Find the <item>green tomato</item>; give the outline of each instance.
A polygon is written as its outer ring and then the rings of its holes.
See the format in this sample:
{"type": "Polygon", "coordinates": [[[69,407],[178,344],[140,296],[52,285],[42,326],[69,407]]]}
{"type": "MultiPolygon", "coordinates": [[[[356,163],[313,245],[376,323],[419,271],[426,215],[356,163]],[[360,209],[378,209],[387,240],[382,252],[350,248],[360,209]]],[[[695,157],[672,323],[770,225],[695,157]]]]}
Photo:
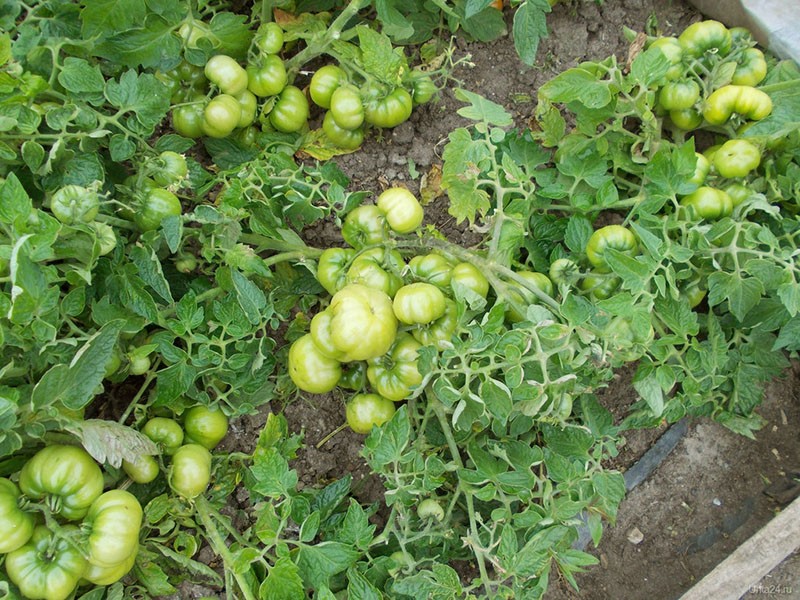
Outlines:
{"type": "Polygon", "coordinates": [[[354,86],[350,85],[341,85],[334,90],[330,99],[330,107],[329,111],[336,124],[343,129],[354,130],[360,127],[364,123],[365,113],[361,96],[358,89],[354,86]]]}
{"type": "Polygon", "coordinates": [[[328,392],[335,388],[341,376],[341,365],[338,360],[332,358],[323,353],[314,342],[311,334],[306,334],[292,343],[288,356],[288,371],[291,379],[299,389],[311,393],[320,394],[328,392]]]}
{"type": "Polygon", "coordinates": [[[346,422],[354,432],[361,434],[369,434],[374,425],[378,427],[390,420],[396,410],[393,402],[374,393],[356,394],[346,405],[346,422]]]}
{"type": "Polygon", "coordinates": [[[466,262],[461,262],[452,267],[450,281],[450,286],[454,291],[458,286],[462,286],[486,299],[489,291],[489,283],[487,279],[477,267],[470,263],[466,262]]]}
{"type": "Polygon", "coordinates": [[[662,37],[655,40],[651,43],[650,48],[658,48],[667,59],[671,65],[667,72],[666,77],[667,81],[672,81],[678,79],[684,74],[684,70],[682,62],[683,56],[683,47],[676,37],[662,37]]]}
{"type": "Polygon", "coordinates": [[[419,71],[412,71],[411,77],[412,95],[413,105],[415,106],[429,102],[435,97],[438,92],[438,88],[431,78],[431,77],[424,73],[419,71]]]}
{"type": "Polygon", "coordinates": [[[424,346],[434,346],[440,351],[446,349],[451,343],[451,339],[456,330],[458,323],[457,305],[454,301],[448,298],[445,302],[445,311],[443,315],[437,319],[426,325],[418,325],[411,330],[413,337],[424,346]]]}
{"type": "Polygon", "coordinates": [[[99,213],[100,201],[97,192],[78,185],[66,185],[55,192],[50,201],[50,209],[54,216],[62,223],[69,225],[76,223],[91,223],[99,213]]]}
{"type": "MultiPolygon", "coordinates": [[[[64,600],[71,596],[89,565],[78,548],[65,538],[51,531],[44,525],[39,525],[34,529],[31,539],[24,545],[6,556],[5,567],[9,579],[17,586],[24,597],[33,600],[64,600]]],[[[68,525],[61,525],[61,534],[72,535],[77,533],[77,527],[68,525]]]]}
{"type": "Polygon", "coordinates": [[[740,205],[752,195],[753,191],[745,185],[738,183],[733,183],[725,188],[724,191],[730,198],[734,208],[740,205]]]}
{"type": "Polygon", "coordinates": [[[258,104],[256,96],[250,90],[245,90],[235,97],[240,104],[241,114],[237,128],[246,128],[254,123],[258,109],[258,104]]]}
{"type": "Polygon", "coordinates": [[[88,559],[91,564],[106,568],[113,567],[125,561],[138,549],[139,535],[143,514],[142,508],[136,497],[128,491],[120,489],[113,489],[104,493],[93,502],[83,522],[83,527],[87,534],[88,559]]]}
{"type": "Polygon", "coordinates": [[[407,332],[399,332],[390,350],[385,355],[369,360],[366,374],[372,388],[381,396],[395,402],[401,401],[411,395],[412,391],[422,383],[423,378],[418,369],[418,350],[423,346],[407,332]]]}
{"type": "Polygon", "coordinates": [[[92,503],[102,494],[104,483],[102,471],[95,461],[82,447],[64,445],[50,445],[37,452],[23,467],[20,473],[19,486],[23,493],[30,498],[46,502],[53,512],[68,520],[77,520],[84,517],[92,503]]]}
{"type": "Polygon", "coordinates": [[[733,210],[733,203],[728,194],[721,190],[707,186],[703,186],[681,199],[680,204],[687,209],[690,218],[696,219],[715,220],[731,215],[733,210]]]}
{"type": "Polygon", "coordinates": [[[365,361],[358,361],[360,362],[351,363],[346,366],[343,366],[342,375],[338,383],[338,387],[354,391],[361,391],[366,384],[367,380],[366,374],[367,368],[365,361]]]}
{"type": "Polygon", "coordinates": [[[228,418],[220,409],[198,405],[189,409],[184,416],[185,442],[199,444],[210,450],[215,448],[228,433],[228,418]]]}
{"type": "Polygon", "coordinates": [[[446,306],[446,298],[440,289],[433,284],[421,282],[404,285],[397,292],[393,301],[393,310],[395,315],[400,322],[409,325],[426,325],[438,319],[444,315],[446,306]]]}
{"type": "Polygon", "coordinates": [[[687,55],[699,58],[708,53],[713,53],[724,57],[730,52],[732,44],[732,35],[726,26],[718,21],[712,20],[706,20],[689,25],[677,38],[687,55]]]}
{"type": "MultiPolygon", "coordinates": [[[[202,130],[205,135],[214,138],[224,138],[231,134],[239,125],[242,119],[242,105],[234,95],[224,94],[219,94],[211,99],[205,107],[203,113],[202,130]]],[[[237,94],[247,90],[243,89],[237,94]]]]}
{"type": "Polygon", "coordinates": [[[134,461],[122,460],[122,468],[127,475],[133,482],[142,484],[151,482],[156,479],[160,471],[159,465],[156,459],[150,455],[139,455],[134,461]]]}
{"type": "Polygon", "coordinates": [[[240,66],[238,62],[230,56],[220,54],[212,57],[207,61],[204,69],[204,73],[209,82],[216,85],[223,94],[234,96],[240,93],[246,89],[248,85],[248,78],[247,73],[244,68],[240,66]]]}
{"type": "Polygon", "coordinates": [[[684,110],[693,107],[699,99],[700,95],[700,86],[693,80],[686,80],[682,81],[674,81],[666,83],[659,91],[659,105],[666,110],[684,110]]]}
{"type": "Polygon", "coordinates": [[[180,447],[173,456],[168,475],[168,481],[172,490],[182,497],[191,500],[202,494],[207,489],[211,476],[211,466],[212,456],[208,449],[198,444],[187,444],[180,447]]]}
{"type": "Polygon", "coordinates": [[[319,282],[328,293],[332,295],[342,289],[346,283],[346,276],[349,266],[356,254],[354,249],[350,248],[327,248],[322,253],[318,259],[316,275],[319,282]]]}
{"type": "Polygon", "coordinates": [[[444,519],[445,515],[444,509],[439,502],[431,498],[426,498],[420,502],[417,508],[417,514],[420,519],[425,520],[433,520],[440,522],[444,519]]]}
{"type": "Polygon", "coordinates": [[[204,103],[193,103],[176,107],[172,111],[172,125],[175,132],[184,137],[195,139],[200,138],[203,134],[204,103]]]}
{"type": "Polygon", "coordinates": [[[309,93],[313,102],[322,108],[329,109],[331,105],[331,100],[333,92],[347,81],[347,77],[344,71],[339,67],[335,65],[325,65],[316,71],[312,77],[309,86],[309,93]]]}
{"type": "Polygon", "coordinates": [[[386,190],[379,195],[376,203],[378,207],[384,214],[386,221],[391,229],[398,233],[405,234],[410,233],[418,229],[424,219],[424,210],[415,196],[407,188],[394,187],[386,190]]]}
{"type": "Polygon", "coordinates": [[[152,176],[153,181],[160,187],[166,187],[179,184],[185,180],[188,176],[188,166],[183,155],[173,151],[162,151],[154,162],[152,176]]]}
{"type": "Polygon", "coordinates": [[[756,48],[747,48],[741,54],[737,62],[737,66],[731,79],[731,83],[736,85],[751,86],[756,86],[766,77],[767,71],[767,63],[763,53],[756,48]]]}
{"type": "Polygon", "coordinates": [[[173,419],[165,417],[153,417],[146,422],[141,431],[146,437],[155,442],[163,454],[172,455],[184,443],[184,429],[173,419]]]}
{"type": "Polygon", "coordinates": [[[355,150],[359,148],[363,142],[364,138],[364,128],[346,129],[340,126],[337,123],[331,111],[327,111],[323,119],[322,129],[329,141],[339,148],[346,150],[355,150]]]}
{"type": "Polygon", "coordinates": [[[375,98],[368,102],[365,107],[365,119],[368,124],[382,128],[392,128],[406,121],[411,115],[413,108],[413,100],[410,94],[405,89],[398,87],[393,90],[387,95],[381,98],[375,98]]]}
{"type": "Polygon", "coordinates": [[[434,253],[418,255],[411,258],[408,264],[409,270],[413,280],[429,283],[434,285],[441,289],[445,290],[450,287],[453,269],[452,263],[442,255],[434,253]]]}
{"type": "Polygon", "coordinates": [[[593,271],[583,276],[580,282],[581,289],[596,299],[603,300],[611,297],[618,288],[621,282],[619,278],[606,273],[593,271]]]}
{"type": "Polygon", "coordinates": [[[586,248],[587,259],[597,271],[610,271],[606,257],[606,250],[612,249],[634,257],[638,251],[638,242],[634,234],[628,229],[620,225],[609,225],[596,230],[589,239],[586,248]]]}
{"type": "Polygon", "coordinates": [[[104,256],[110,253],[116,246],[117,242],[117,238],[113,227],[105,223],[95,221],[90,224],[90,227],[95,231],[95,245],[99,256],[104,256]]]}
{"type": "Polygon", "coordinates": [[[259,65],[249,65],[246,69],[248,80],[247,89],[255,95],[262,98],[271,96],[275,96],[281,93],[288,83],[288,75],[283,60],[278,56],[274,54],[270,54],[262,59],[259,65]]]}
{"type": "Polygon", "coordinates": [[[156,187],[145,190],[140,197],[138,210],[134,215],[134,221],[140,231],[145,232],[154,230],[159,228],[164,218],[171,216],[180,216],[182,213],[182,207],[180,201],[176,195],[168,190],[156,187]]]}
{"type": "Polygon", "coordinates": [[[288,133],[296,132],[302,129],[307,123],[309,115],[309,105],[305,95],[300,89],[292,85],[287,85],[283,90],[279,96],[269,115],[270,122],[275,129],[281,132],[288,133]]]}
{"type": "Polygon", "coordinates": [[[345,353],[337,347],[333,341],[332,335],[331,324],[332,315],[328,310],[324,310],[317,313],[311,320],[309,333],[314,345],[314,349],[327,358],[336,360],[338,362],[346,358],[345,353]]]}
{"type": "Polygon", "coordinates": [[[380,291],[393,298],[403,284],[401,275],[405,266],[401,255],[395,250],[387,250],[382,247],[373,247],[362,251],[353,261],[346,274],[346,284],[360,284],[380,291]]]}
{"type": "Polygon", "coordinates": [[[358,284],[349,284],[334,295],[327,310],[331,312],[331,336],[334,346],[345,355],[347,362],[376,358],[386,353],[394,341],[397,329],[397,320],[394,314],[390,297],[381,291],[358,284]]]}
{"type": "Polygon", "coordinates": [[[91,564],[90,563],[86,571],[83,575],[83,579],[97,586],[108,586],[118,581],[128,573],[132,568],[135,562],[138,551],[138,544],[133,552],[122,562],[109,567],[103,567],[91,564]]]}
{"type": "Polygon", "coordinates": [[[360,205],[348,213],[342,226],[342,235],[346,243],[357,249],[361,249],[365,247],[383,243],[387,238],[385,214],[377,205],[360,205]]]}
{"type": "Polygon", "coordinates": [[[721,125],[727,122],[733,114],[737,114],[746,119],[756,121],[765,118],[772,112],[773,104],[769,95],[763,91],[750,86],[734,85],[726,85],[716,90],[707,97],[703,110],[703,116],[707,122],[713,125],[721,125]]]}
{"type": "Polygon", "coordinates": [[[689,108],[687,109],[669,111],[669,118],[676,127],[685,131],[690,131],[695,129],[701,125],[703,121],[703,117],[695,108],[689,108]]]}
{"type": "Polygon", "coordinates": [[[705,155],[695,152],[696,160],[695,171],[693,175],[689,180],[691,182],[699,186],[704,183],[711,168],[711,163],[705,155]]]}
{"type": "Polygon", "coordinates": [[[19,506],[20,491],[16,485],[7,478],[0,478],[0,555],[16,550],[28,542],[32,535],[34,528],[34,520],[32,514],[21,510],[19,506]]]}
{"type": "Polygon", "coordinates": [[[269,55],[278,53],[282,49],[284,42],[284,33],[282,28],[275,22],[262,23],[256,32],[252,43],[261,53],[269,55]]]}
{"type": "MultiPolygon", "coordinates": [[[[525,319],[525,315],[516,309],[515,304],[527,308],[528,305],[538,302],[538,298],[533,292],[525,288],[518,282],[514,281],[509,284],[508,296],[511,304],[506,313],[506,318],[511,322],[520,322],[525,319]]],[[[539,290],[550,296],[554,296],[554,287],[552,282],[547,275],[541,273],[530,271],[519,271],[515,273],[539,290]]]]}
{"type": "Polygon", "coordinates": [[[713,155],[713,164],[717,171],[722,177],[729,178],[742,178],[746,176],[760,165],[761,159],[761,153],[758,147],[752,143],[743,139],[732,139],[725,142],[713,155]]]}

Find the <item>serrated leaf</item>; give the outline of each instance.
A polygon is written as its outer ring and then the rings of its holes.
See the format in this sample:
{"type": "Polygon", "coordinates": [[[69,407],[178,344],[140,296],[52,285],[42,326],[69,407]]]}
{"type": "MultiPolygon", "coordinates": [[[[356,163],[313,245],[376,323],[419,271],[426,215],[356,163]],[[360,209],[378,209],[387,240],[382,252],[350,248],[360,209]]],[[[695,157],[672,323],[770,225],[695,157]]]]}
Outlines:
{"type": "Polygon", "coordinates": [[[396,51],[387,35],[378,32],[364,25],[358,25],[356,29],[359,40],[359,44],[361,51],[361,62],[365,71],[380,81],[396,86],[402,79],[403,74],[408,68],[407,62],[404,56],[396,51]]]}
{"type": "Polygon", "coordinates": [[[348,587],[347,585],[348,600],[383,600],[383,594],[374,586],[356,569],[351,567],[347,572],[348,587]]]}
{"type": "Polygon", "coordinates": [[[374,428],[364,442],[364,446],[368,461],[377,472],[385,465],[400,461],[406,448],[410,442],[411,428],[406,406],[402,406],[395,413],[391,419],[380,428],[374,428]]]}
{"type": "Polygon", "coordinates": [[[231,278],[233,283],[237,301],[251,324],[256,325],[261,322],[261,310],[266,307],[267,301],[264,292],[242,274],[236,270],[231,270],[231,278]]]}
{"type": "Polygon", "coordinates": [[[177,64],[182,49],[182,41],[174,32],[174,26],[156,14],[150,13],[141,27],[130,29],[108,37],[95,47],[97,55],[124,66],[132,68],[141,66],[147,68],[170,68],[177,64]]]}
{"type": "Polygon", "coordinates": [[[135,70],[128,70],[117,80],[110,80],[105,83],[105,95],[108,101],[121,112],[132,114],[137,122],[148,132],[152,132],[156,126],[164,119],[170,106],[170,96],[166,87],[150,73],[137,74],[135,70]]]}
{"type": "Polygon", "coordinates": [[[281,557],[276,560],[274,565],[269,568],[268,575],[259,587],[259,600],[306,600],[306,596],[302,580],[300,576],[298,567],[287,557],[281,557]]]}
{"type": "Polygon", "coordinates": [[[584,69],[576,67],[563,72],[552,79],[539,88],[539,96],[555,103],[568,103],[579,101],[588,108],[598,109],[607,106],[612,100],[612,95],[607,82],[597,80],[594,74],[584,69]]]}
{"type": "Polygon", "coordinates": [[[88,97],[90,101],[102,93],[105,85],[105,79],[97,65],[91,65],[84,59],[69,57],[65,58],[63,68],[59,71],[58,80],[65,89],[76,96],[88,97]]]}
{"type": "Polygon", "coordinates": [[[653,416],[658,417],[662,415],[664,410],[664,393],[653,368],[641,364],[633,379],[633,386],[639,394],[645,401],[652,412],[653,416]]]}
{"type": "Polygon", "coordinates": [[[404,40],[410,38],[414,35],[414,27],[412,23],[396,6],[396,0],[376,0],[375,7],[378,18],[381,22],[382,30],[389,37],[396,40],[404,40]]]}
{"type": "Polygon", "coordinates": [[[546,0],[526,0],[520,4],[515,12],[512,31],[515,49],[521,60],[528,65],[534,65],[539,44],[541,40],[547,37],[546,15],[551,11],[550,3],[546,0]]]}
{"type": "Polygon", "coordinates": [[[96,36],[101,36],[126,31],[142,23],[147,15],[147,6],[145,0],[94,0],[86,3],[80,14],[82,23],[81,32],[86,39],[96,36]]]}
{"type": "Polygon", "coordinates": [[[100,419],[87,419],[66,427],[79,438],[87,452],[101,464],[106,463],[119,469],[124,459],[133,462],[142,455],[154,455],[159,453],[158,448],[152,440],[132,428],[113,421],[100,419]]]}
{"type": "Polygon", "coordinates": [[[306,585],[313,588],[318,588],[329,585],[330,578],[336,574],[344,572],[349,568],[354,565],[360,554],[355,550],[343,543],[332,541],[324,541],[312,546],[304,544],[299,547],[295,559],[295,563],[298,567],[300,575],[306,585]]]}
{"type": "Polygon", "coordinates": [[[659,82],[664,78],[671,66],[670,61],[662,51],[657,48],[650,48],[636,56],[631,65],[630,78],[643,87],[648,88],[659,82]]]}
{"type": "Polygon", "coordinates": [[[499,127],[507,127],[513,124],[513,117],[506,111],[504,107],[473,92],[458,87],[455,91],[455,98],[469,105],[461,108],[456,112],[461,116],[471,120],[499,127]]]}
{"type": "Polygon", "coordinates": [[[759,302],[764,291],[762,283],[753,277],[741,278],[738,273],[714,272],[708,278],[709,291],[708,298],[709,305],[715,306],[727,302],[730,311],[739,321],[743,320],[748,311],[759,302]]]}

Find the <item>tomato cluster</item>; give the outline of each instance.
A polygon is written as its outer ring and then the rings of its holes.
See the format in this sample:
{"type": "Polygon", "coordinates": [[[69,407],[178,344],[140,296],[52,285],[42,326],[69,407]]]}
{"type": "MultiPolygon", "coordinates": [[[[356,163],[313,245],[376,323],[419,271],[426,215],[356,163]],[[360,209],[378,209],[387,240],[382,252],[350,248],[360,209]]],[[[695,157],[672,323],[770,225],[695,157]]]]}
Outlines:
{"type": "MultiPolygon", "coordinates": [[[[691,131],[700,127],[735,128],[737,132],[746,130],[748,123],[763,119],[772,113],[772,100],[766,92],[756,87],[766,77],[767,63],[763,53],[754,47],[755,43],[747,30],[742,28],[728,28],[718,21],[707,20],[692,24],[677,37],[661,37],[652,42],[651,46],[660,49],[671,64],[664,84],[658,91],[657,109],[668,115],[671,122],[679,130],[691,131]]],[[[760,165],[762,149],[752,140],[732,138],[713,145],[698,156],[695,176],[690,179],[699,188],[682,198],[681,203],[689,218],[715,220],[729,215],[748,195],[740,180],[760,165]]]]}
{"type": "Polygon", "coordinates": [[[402,124],[410,117],[415,106],[430,101],[437,92],[437,88],[430,76],[417,69],[411,70],[402,85],[390,86],[373,80],[369,80],[356,73],[348,74],[341,66],[330,64],[319,68],[312,77],[309,86],[309,95],[315,104],[326,110],[322,123],[322,130],[331,144],[346,150],[356,150],[363,143],[365,127],[392,128],[402,124]]]}
{"type": "MultiPolygon", "coordinates": [[[[173,491],[180,496],[189,500],[197,497],[205,491],[211,479],[211,452],[222,440],[228,432],[228,418],[221,410],[197,405],[187,410],[183,418],[183,426],[171,417],[157,416],[150,418],[142,427],[141,432],[157,445],[163,457],[167,457],[170,462],[166,470],[168,482],[173,491]]],[[[156,458],[150,455],[140,455],[136,461],[123,461],[123,469],[130,479],[137,483],[148,483],[156,479],[161,471],[161,466],[156,458]]]]}
{"type": "Polygon", "coordinates": [[[442,254],[430,253],[413,256],[408,262],[391,242],[391,236],[412,233],[423,223],[423,209],[414,195],[406,189],[395,187],[382,192],[375,205],[363,205],[349,212],[342,226],[342,236],[351,247],[325,249],[317,262],[317,280],[332,295],[328,306],[312,317],[310,331],[291,344],[288,359],[288,374],[299,389],[313,393],[327,393],[338,386],[356,392],[346,405],[346,421],[355,432],[364,433],[388,420],[395,411],[395,403],[410,398],[424,381],[418,367],[418,352],[423,346],[446,347],[457,326],[456,304],[453,298],[454,288],[469,289],[474,293],[485,296],[489,289],[488,280],[470,263],[457,264],[442,254]]]}
{"type": "Polygon", "coordinates": [[[283,29],[273,21],[260,26],[253,39],[247,64],[243,66],[235,59],[223,53],[214,55],[201,67],[184,62],[171,72],[158,74],[172,92],[172,123],[176,133],[189,138],[211,137],[224,138],[236,133],[242,143],[251,143],[255,135],[254,124],[267,125],[278,131],[288,133],[300,131],[306,126],[309,114],[309,104],[303,91],[290,83],[285,63],[279,55],[284,45],[283,29]]]}
{"type": "Polygon", "coordinates": [[[84,581],[97,585],[109,585],[124,576],[133,566],[139,547],[139,535],[143,513],[140,503],[131,493],[122,489],[112,489],[104,492],[104,479],[102,470],[90,455],[79,446],[51,445],[42,449],[26,462],[19,473],[18,485],[6,478],[0,478],[0,551],[5,555],[5,569],[9,578],[28,599],[64,600],[84,581]],[[48,525],[43,525],[37,517],[38,510],[46,516],[48,525]]]}

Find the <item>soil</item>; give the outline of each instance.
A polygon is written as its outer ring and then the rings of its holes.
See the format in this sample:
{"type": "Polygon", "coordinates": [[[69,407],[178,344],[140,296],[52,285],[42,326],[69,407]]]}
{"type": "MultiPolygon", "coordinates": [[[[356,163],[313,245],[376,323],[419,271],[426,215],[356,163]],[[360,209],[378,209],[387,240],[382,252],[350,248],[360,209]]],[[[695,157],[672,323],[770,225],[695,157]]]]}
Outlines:
{"type": "MultiPolygon", "coordinates": [[[[770,386],[761,412],[768,424],[751,441],[708,421],[693,422],[683,440],[664,463],[621,504],[617,525],[608,527],[598,549],[591,549],[601,564],[578,577],[580,592],[573,591],[565,581],[553,581],[547,599],[676,599],[762,525],[791,497],[791,491],[777,491],[800,466],[800,368],[796,365],[770,386]]],[[[513,114],[517,127],[527,127],[535,109],[537,87],[558,73],[586,59],[598,59],[613,54],[623,61],[629,47],[622,34],[623,25],[640,32],[649,23],[656,23],[659,31],[671,35],[702,16],[687,3],[676,0],[574,0],[557,4],[547,21],[549,37],[541,43],[535,67],[525,66],[517,57],[510,34],[492,43],[472,43],[456,38],[457,58],[469,56],[473,66],[460,68],[453,74],[461,86],[503,105],[513,114]]],[[[439,103],[418,107],[410,121],[384,134],[383,140],[369,139],[358,152],[335,159],[351,180],[351,189],[377,191],[398,183],[418,192],[423,175],[441,165],[441,151],[450,131],[467,123],[456,112],[460,106],[450,86],[439,103]]],[[[305,432],[306,447],[292,465],[299,473],[302,485],[321,486],[348,473],[353,475],[355,494],[362,501],[378,501],[384,492],[380,481],[371,476],[360,455],[363,437],[345,429],[335,434],[319,448],[315,446],[344,421],[344,403],[341,397],[317,396],[312,399],[302,397],[285,408],[292,430],[305,432]]],[[[452,239],[468,246],[479,238],[447,214],[445,200],[439,198],[426,207],[426,218],[452,239]]],[[[631,432],[613,466],[625,471],[663,434],[664,428],[631,432]]],[[[637,396],[629,383],[633,369],[622,370],[602,399],[620,419],[637,396]]],[[[340,245],[341,239],[333,226],[309,232],[314,244],[340,245]]],[[[256,438],[264,417],[259,415],[239,422],[241,439],[256,438]]],[[[787,576],[780,580],[800,598],[800,585],[790,568],[799,561],[787,562],[787,576]]]]}

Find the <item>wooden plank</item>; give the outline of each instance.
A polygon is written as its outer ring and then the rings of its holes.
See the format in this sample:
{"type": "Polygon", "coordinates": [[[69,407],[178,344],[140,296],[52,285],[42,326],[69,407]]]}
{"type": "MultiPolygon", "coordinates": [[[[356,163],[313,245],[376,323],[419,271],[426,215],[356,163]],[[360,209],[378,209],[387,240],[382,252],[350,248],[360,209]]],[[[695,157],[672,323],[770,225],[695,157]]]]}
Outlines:
{"type": "Polygon", "coordinates": [[[738,600],[754,586],[775,567],[800,546],[800,498],[797,498],[758,532],[740,546],[713,570],[682,596],[680,600],[707,600],[711,598],[718,600],[738,600]]]}

